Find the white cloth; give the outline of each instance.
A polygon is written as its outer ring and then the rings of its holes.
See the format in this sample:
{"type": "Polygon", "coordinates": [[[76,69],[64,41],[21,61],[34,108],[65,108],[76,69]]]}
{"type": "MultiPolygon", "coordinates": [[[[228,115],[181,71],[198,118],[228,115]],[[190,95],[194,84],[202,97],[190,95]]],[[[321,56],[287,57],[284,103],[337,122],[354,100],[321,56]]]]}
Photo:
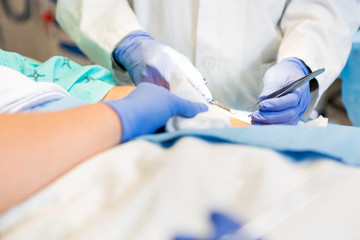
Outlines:
{"type": "Polygon", "coordinates": [[[209,109],[205,112],[201,113],[196,116],[192,118],[185,118],[180,116],[176,116],[170,119],[169,120],[166,125],[166,131],[172,132],[177,130],[190,129],[201,129],[216,128],[231,127],[230,120],[227,114],[217,107],[206,102],[206,101],[200,94],[186,79],[183,72],[179,69],[175,69],[172,74],[171,78],[170,87],[170,91],[176,95],[191,101],[197,102],[201,102],[207,105],[209,109]]]}
{"type": "Polygon", "coordinates": [[[27,77],[20,73],[7,67],[0,66],[0,113],[12,113],[27,110],[39,105],[65,96],[70,96],[67,92],[59,86],[53,83],[40,82],[36,82],[27,77]]]}
{"type": "Polygon", "coordinates": [[[78,239],[166,240],[173,239],[176,234],[183,233],[205,238],[211,231],[208,215],[214,209],[226,212],[250,227],[257,226],[258,231],[265,234],[262,239],[269,240],[337,240],[341,239],[352,240],[360,239],[359,225],[360,221],[360,169],[346,166],[334,161],[294,162],[289,161],[282,155],[272,150],[242,145],[209,143],[199,139],[186,137],[180,140],[170,149],[165,149],[145,141],[138,140],[123,144],[96,156],[81,164],[32,197],[0,216],[0,240],[45,239],[78,239]]]}
{"type": "Polygon", "coordinates": [[[267,0],[249,1],[229,0],[225,2],[217,0],[154,0],[150,1],[130,0],[59,0],[57,10],[57,18],[60,24],[85,53],[94,61],[112,69],[111,53],[115,45],[128,34],[142,28],[156,39],[164,42],[189,57],[196,67],[208,81],[208,86],[215,99],[226,105],[236,109],[243,109],[254,103],[261,91],[263,74],[272,64],[288,57],[299,57],[313,70],[325,67],[327,72],[318,77],[320,91],[312,95],[311,110],[318,98],[341,72],[350,51],[352,36],[360,24],[359,0],[267,0]]]}

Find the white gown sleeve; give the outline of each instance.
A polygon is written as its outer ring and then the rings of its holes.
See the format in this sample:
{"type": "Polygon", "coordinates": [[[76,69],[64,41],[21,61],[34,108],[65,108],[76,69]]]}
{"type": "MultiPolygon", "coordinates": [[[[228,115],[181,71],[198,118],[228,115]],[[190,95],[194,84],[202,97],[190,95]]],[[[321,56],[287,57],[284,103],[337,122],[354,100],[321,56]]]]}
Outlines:
{"type": "Polygon", "coordinates": [[[296,57],[302,59],[306,64],[313,71],[323,67],[327,70],[317,78],[319,86],[318,93],[314,98],[312,94],[311,107],[315,107],[320,97],[324,92],[339,75],[344,67],[351,49],[352,41],[353,36],[360,25],[360,17],[359,4],[358,0],[293,0],[289,1],[282,18],[280,22],[280,27],[283,34],[283,39],[280,46],[278,54],[278,61],[288,57],[296,57]]]}
{"type": "Polygon", "coordinates": [[[111,70],[114,66],[112,59],[111,54],[116,45],[126,36],[130,33],[141,29],[137,19],[127,0],[59,0],[57,6],[56,18],[60,25],[64,30],[74,41],[79,47],[92,61],[105,67],[111,70]]]}

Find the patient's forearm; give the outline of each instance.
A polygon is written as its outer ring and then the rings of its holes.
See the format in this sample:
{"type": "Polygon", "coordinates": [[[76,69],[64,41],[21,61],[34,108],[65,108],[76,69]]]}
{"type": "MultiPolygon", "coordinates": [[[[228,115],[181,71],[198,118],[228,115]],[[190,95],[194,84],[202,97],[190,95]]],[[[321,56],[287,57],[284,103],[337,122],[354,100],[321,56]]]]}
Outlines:
{"type": "Polygon", "coordinates": [[[51,182],[82,161],[93,155],[119,143],[121,136],[121,125],[119,119],[113,110],[105,104],[100,103],[58,112],[50,113],[0,114],[0,190],[1,194],[0,205],[0,212],[1,212],[22,200],[28,197],[51,182]]]}

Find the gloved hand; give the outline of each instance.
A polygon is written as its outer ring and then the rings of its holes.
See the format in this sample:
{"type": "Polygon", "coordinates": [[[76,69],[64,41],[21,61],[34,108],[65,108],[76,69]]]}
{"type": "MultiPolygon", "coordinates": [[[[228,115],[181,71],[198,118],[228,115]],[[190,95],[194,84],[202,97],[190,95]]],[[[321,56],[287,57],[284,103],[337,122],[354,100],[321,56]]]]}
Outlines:
{"type": "Polygon", "coordinates": [[[223,239],[236,240],[240,240],[244,239],[249,240],[259,240],[261,239],[257,239],[249,238],[249,235],[245,232],[244,231],[240,232],[242,227],[240,223],[239,223],[235,220],[224,214],[219,212],[212,212],[210,217],[211,219],[213,230],[210,237],[202,238],[197,238],[185,236],[178,236],[174,239],[177,240],[212,240],[219,240],[223,239]]]}
{"type": "Polygon", "coordinates": [[[124,142],[137,136],[145,134],[153,133],[167,122],[168,119],[176,115],[180,115],[184,117],[193,117],[201,112],[207,111],[208,107],[202,103],[194,103],[176,96],[177,95],[172,94],[165,88],[148,83],[140,83],[137,88],[126,97],[122,99],[103,101],[115,110],[121,120],[122,126],[122,138],[121,142],[124,142]]]}
{"type": "Polygon", "coordinates": [[[155,40],[145,32],[141,31],[136,31],[122,40],[113,52],[113,58],[126,69],[135,85],[137,85],[141,82],[149,82],[169,89],[172,71],[178,68],[183,71],[191,85],[201,93],[207,100],[211,100],[212,96],[205,84],[202,76],[192,64],[188,58],[166,45],[155,40]]]}
{"type": "MultiPolygon", "coordinates": [[[[309,84],[308,82],[294,91],[281,97],[265,100],[259,104],[259,111],[254,112],[251,116],[253,124],[281,124],[296,125],[305,111],[311,100],[309,84]]],[[[265,74],[263,80],[264,86],[259,98],[260,99],[284,86],[289,83],[298,79],[310,73],[310,72],[306,65],[298,58],[287,58],[270,68],[265,74]]]]}

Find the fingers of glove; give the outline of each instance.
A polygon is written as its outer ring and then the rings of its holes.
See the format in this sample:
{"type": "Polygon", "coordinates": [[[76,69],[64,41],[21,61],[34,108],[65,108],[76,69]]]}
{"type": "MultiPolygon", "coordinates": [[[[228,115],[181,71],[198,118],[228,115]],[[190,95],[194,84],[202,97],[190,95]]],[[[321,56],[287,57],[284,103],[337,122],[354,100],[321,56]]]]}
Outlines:
{"type": "Polygon", "coordinates": [[[192,117],[201,112],[207,110],[207,105],[200,103],[194,103],[178,97],[172,94],[165,88],[148,83],[140,83],[137,88],[126,97],[124,98],[105,102],[115,110],[119,116],[121,120],[123,128],[123,134],[122,141],[126,141],[140,135],[156,132],[155,131],[160,127],[164,125],[168,120],[170,118],[177,114],[187,117],[192,117]]]}
{"type": "Polygon", "coordinates": [[[215,232],[215,237],[216,239],[221,237],[227,234],[230,234],[234,232],[240,228],[241,226],[241,224],[236,221],[228,216],[222,213],[218,212],[212,212],[211,214],[211,218],[215,232]]]}
{"type": "Polygon", "coordinates": [[[251,115],[252,121],[259,123],[268,124],[281,124],[296,125],[300,118],[301,111],[299,105],[295,107],[286,109],[282,111],[273,112],[269,111],[257,111],[255,112],[251,115]]]}
{"type": "MultiPolygon", "coordinates": [[[[210,237],[202,238],[194,238],[186,236],[179,236],[174,239],[177,240],[191,240],[210,239],[233,239],[233,237],[230,237],[230,234],[234,234],[236,231],[240,229],[241,225],[241,224],[236,221],[228,216],[222,213],[218,212],[212,212],[210,217],[212,222],[212,230],[211,235],[210,237]]],[[[238,235],[235,239],[239,239],[238,235]]],[[[242,237],[239,238],[243,239],[242,237]]]]}
{"type": "Polygon", "coordinates": [[[263,80],[264,82],[264,86],[261,93],[260,92],[259,99],[261,99],[272,93],[277,90],[281,88],[280,85],[275,82],[269,82],[269,80],[266,84],[265,80],[263,80]]]}
{"type": "Polygon", "coordinates": [[[174,115],[178,115],[189,118],[196,116],[199,113],[204,112],[208,110],[208,106],[206,104],[189,101],[185,99],[183,99],[172,94],[171,99],[171,100],[173,104],[173,111],[174,115]]]}
{"type": "Polygon", "coordinates": [[[276,64],[266,71],[266,72],[263,78],[263,85],[264,83],[263,89],[259,97],[259,99],[261,99],[266,96],[281,88],[282,85],[285,80],[286,82],[287,76],[287,72],[283,71],[282,68],[282,64],[276,64]]]}
{"type": "Polygon", "coordinates": [[[295,93],[290,93],[278,98],[274,98],[265,100],[259,104],[259,109],[263,111],[281,111],[286,109],[295,107],[299,103],[300,99],[299,94],[294,92],[295,93]]]}
{"type": "Polygon", "coordinates": [[[260,99],[268,95],[284,86],[289,83],[296,80],[301,78],[306,74],[300,66],[297,59],[293,58],[289,58],[283,60],[277,64],[268,69],[263,78],[264,87],[262,92],[260,95],[260,99]]]}
{"type": "Polygon", "coordinates": [[[167,119],[175,115],[180,115],[186,117],[193,117],[201,112],[207,111],[208,109],[207,105],[200,103],[192,102],[181,98],[171,93],[167,89],[148,83],[142,83],[127,97],[143,112],[152,112],[152,115],[157,114],[159,115],[156,117],[162,116],[167,119]]]}

